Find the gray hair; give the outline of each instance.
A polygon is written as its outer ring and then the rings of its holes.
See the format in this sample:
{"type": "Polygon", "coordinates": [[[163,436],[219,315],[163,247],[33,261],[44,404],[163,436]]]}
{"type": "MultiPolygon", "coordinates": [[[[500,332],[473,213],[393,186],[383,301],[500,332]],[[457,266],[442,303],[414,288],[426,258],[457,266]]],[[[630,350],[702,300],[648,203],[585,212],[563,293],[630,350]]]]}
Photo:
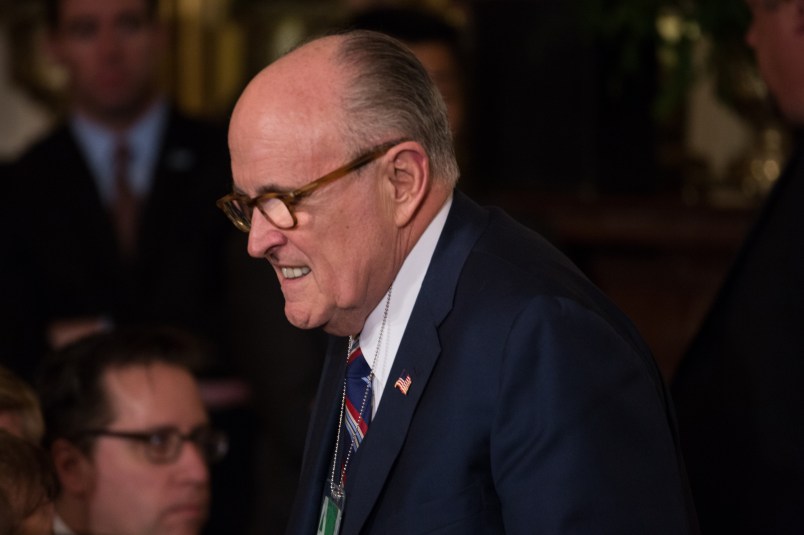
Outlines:
{"type": "Polygon", "coordinates": [[[345,116],[344,127],[347,139],[355,145],[354,150],[365,150],[366,138],[376,144],[388,141],[389,132],[399,138],[411,139],[421,144],[429,157],[431,174],[435,180],[454,188],[460,174],[454,151],[453,141],[443,98],[425,69],[409,49],[396,39],[377,32],[359,30],[341,34],[344,39],[336,55],[337,61],[352,71],[352,76],[346,85],[343,107],[345,116]]]}

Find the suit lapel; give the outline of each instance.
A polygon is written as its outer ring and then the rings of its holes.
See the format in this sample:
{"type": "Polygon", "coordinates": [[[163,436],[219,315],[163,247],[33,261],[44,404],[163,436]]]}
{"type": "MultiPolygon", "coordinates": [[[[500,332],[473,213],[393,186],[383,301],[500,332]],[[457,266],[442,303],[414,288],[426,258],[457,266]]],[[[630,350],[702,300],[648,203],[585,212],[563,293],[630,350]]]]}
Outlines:
{"type": "Polygon", "coordinates": [[[361,446],[352,462],[346,487],[346,515],[344,521],[344,533],[358,533],[367,520],[379,497],[407,435],[414,413],[441,352],[438,327],[450,311],[460,272],[485,223],[483,212],[463,195],[456,192],[447,222],[438,243],[423,283],[385,386],[380,407],[361,446]],[[411,384],[406,396],[394,386],[396,379],[410,375],[411,384]]]}
{"type": "MultiPolygon", "coordinates": [[[[170,110],[162,135],[164,136],[160,148],[147,201],[143,205],[143,211],[141,215],[139,243],[141,248],[148,249],[154,241],[164,240],[165,223],[177,224],[170,219],[179,216],[175,206],[178,198],[187,203],[187,196],[194,194],[191,186],[192,174],[196,170],[199,156],[194,149],[188,147],[181,141],[189,136],[175,112],[170,110]]],[[[185,212],[181,211],[182,218],[185,212]]]]}
{"type": "Polygon", "coordinates": [[[441,350],[436,329],[430,317],[415,326],[410,322],[406,333],[415,327],[416,336],[405,335],[387,382],[379,409],[361,446],[352,462],[346,487],[346,502],[347,514],[345,518],[344,533],[357,533],[366,521],[380,494],[405,439],[416,408],[441,350]],[[411,384],[406,396],[392,385],[402,373],[411,377],[411,384]]]}
{"type": "Polygon", "coordinates": [[[324,483],[330,475],[334,443],[337,432],[338,418],[343,381],[345,370],[347,345],[344,338],[332,338],[328,349],[312,415],[303,457],[304,461],[301,472],[299,489],[295,500],[287,533],[315,533],[323,495],[324,483]]]}
{"type": "Polygon", "coordinates": [[[56,146],[63,150],[56,161],[52,163],[55,170],[49,179],[58,181],[49,193],[54,195],[55,202],[62,202],[68,198],[74,205],[72,221],[58,223],[62,225],[67,224],[69,229],[75,233],[71,238],[72,244],[79,240],[94,252],[90,255],[76,254],[85,259],[92,258],[93,270],[111,271],[117,263],[117,251],[116,238],[108,208],[104,206],[97,184],[85,156],[69,126],[65,124],[56,135],[56,146]],[[106,262],[98,262],[98,258],[103,258],[106,262]]]}

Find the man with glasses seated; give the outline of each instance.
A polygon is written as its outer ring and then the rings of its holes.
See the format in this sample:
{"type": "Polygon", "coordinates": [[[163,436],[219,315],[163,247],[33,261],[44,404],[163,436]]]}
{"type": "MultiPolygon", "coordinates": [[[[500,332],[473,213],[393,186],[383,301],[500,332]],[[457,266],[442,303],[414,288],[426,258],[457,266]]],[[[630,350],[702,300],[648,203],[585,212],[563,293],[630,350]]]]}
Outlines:
{"type": "Polygon", "coordinates": [[[49,449],[59,477],[61,490],[56,502],[55,535],[94,534],[134,535],[147,534],[193,535],[200,533],[208,514],[210,498],[209,464],[223,457],[227,449],[227,437],[212,429],[191,370],[201,353],[200,347],[187,335],[171,330],[128,329],[95,335],[73,344],[47,358],[39,370],[37,385],[46,424],[45,446],[49,449]]]}

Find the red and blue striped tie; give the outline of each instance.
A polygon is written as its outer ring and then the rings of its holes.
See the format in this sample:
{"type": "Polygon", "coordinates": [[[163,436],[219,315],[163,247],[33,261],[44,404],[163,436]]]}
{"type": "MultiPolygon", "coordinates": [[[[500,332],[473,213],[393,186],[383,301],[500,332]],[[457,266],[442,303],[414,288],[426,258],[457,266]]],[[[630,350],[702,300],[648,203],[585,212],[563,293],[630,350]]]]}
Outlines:
{"type": "Polygon", "coordinates": [[[371,369],[363,355],[357,340],[355,340],[354,347],[347,360],[346,375],[346,382],[345,413],[344,424],[350,438],[352,453],[356,452],[366,433],[371,419],[372,409],[371,374],[371,369]]]}

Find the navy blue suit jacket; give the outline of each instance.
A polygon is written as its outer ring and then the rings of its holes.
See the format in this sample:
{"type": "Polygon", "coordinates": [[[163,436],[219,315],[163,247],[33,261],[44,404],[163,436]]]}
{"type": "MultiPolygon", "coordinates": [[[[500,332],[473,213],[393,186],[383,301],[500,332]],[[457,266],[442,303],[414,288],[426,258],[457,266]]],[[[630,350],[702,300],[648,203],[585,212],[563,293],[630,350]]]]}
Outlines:
{"type": "MultiPolygon", "coordinates": [[[[484,210],[461,194],[457,193],[394,362],[378,411],[358,452],[350,462],[342,534],[454,534],[614,533],[676,534],[696,531],[667,392],[651,355],[627,319],[561,254],[535,233],[514,222],[499,210],[484,210]],[[397,376],[410,375],[412,383],[406,396],[393,386],[397,376]]],[[[345,339],[331,340],[310,427],[300,485],[288,533],[315,534],[326,479],[331,469],[346,353],[345,339]]]]}

